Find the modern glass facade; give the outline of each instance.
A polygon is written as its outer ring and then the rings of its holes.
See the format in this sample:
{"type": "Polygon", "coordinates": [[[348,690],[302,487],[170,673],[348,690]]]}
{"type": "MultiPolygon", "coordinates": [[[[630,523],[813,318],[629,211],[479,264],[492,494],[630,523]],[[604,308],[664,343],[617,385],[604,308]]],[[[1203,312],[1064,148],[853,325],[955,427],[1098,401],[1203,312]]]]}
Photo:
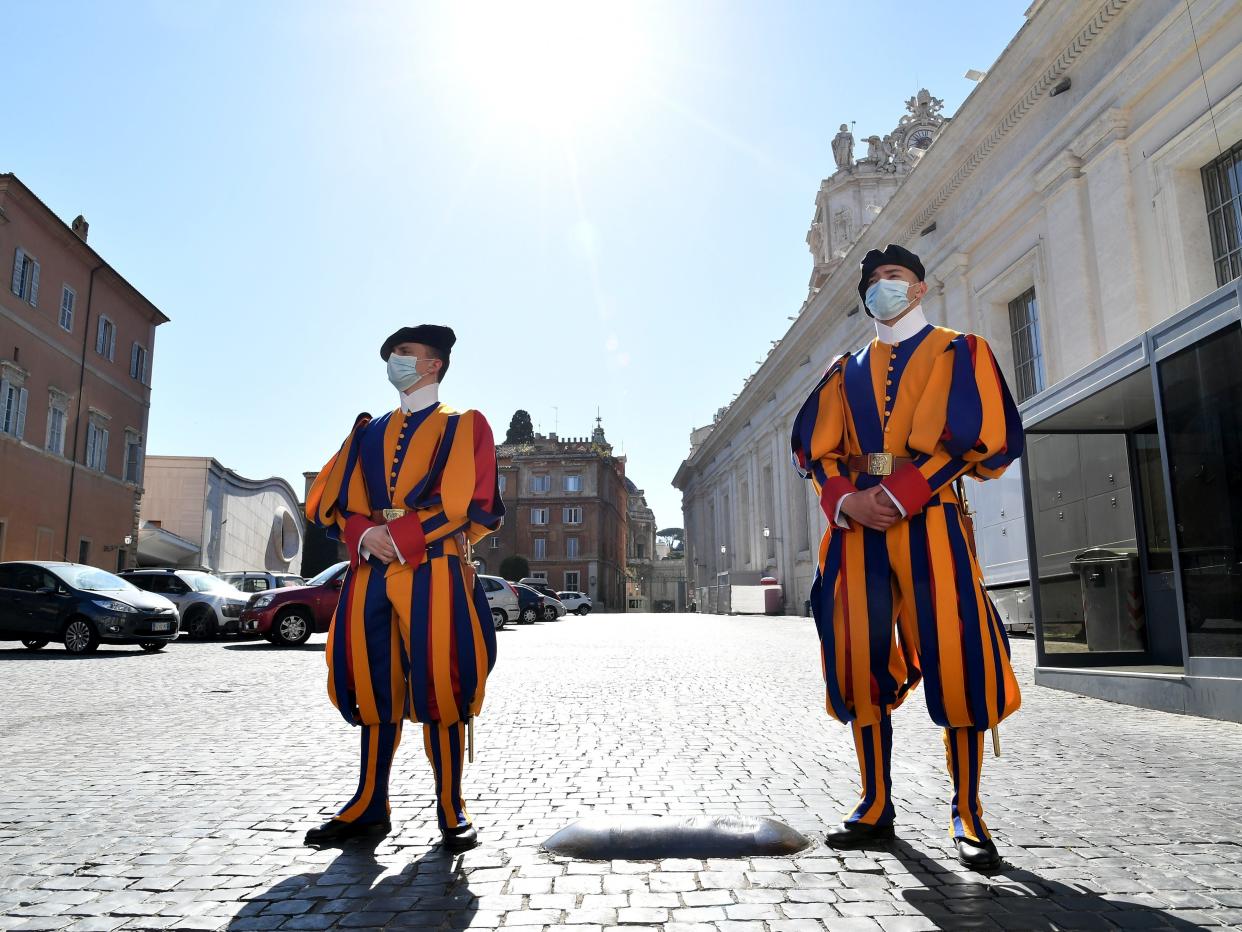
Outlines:
{"type": "Polygon", "coordinates": [[[1242,721],[1242,304],[1237,280],[1083,370],[1023,404],[1029,451],[1024,458],[1027,537],[1036,620],[1037,682],[1142,705],[1242,721]]]}
{"type": "Polygon", "coordinates": [[[1242,329],[1236,323],[1159,363],[1163,409],[1189,649],[1190,656],[1217,657],[1242,657],[1242,364],[1242,329]]]}

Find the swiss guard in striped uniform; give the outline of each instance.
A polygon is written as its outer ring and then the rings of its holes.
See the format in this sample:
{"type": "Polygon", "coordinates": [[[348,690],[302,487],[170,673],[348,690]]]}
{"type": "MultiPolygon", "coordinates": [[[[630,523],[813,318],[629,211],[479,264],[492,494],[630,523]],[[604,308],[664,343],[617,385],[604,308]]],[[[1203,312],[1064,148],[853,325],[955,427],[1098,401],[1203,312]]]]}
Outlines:
{"type": "Polygon", "coordinates": [[[867,347],[835,360],[803,406],[793,427],[792,450],[798,470],[813,483],[829,521],[810,598],[820,640],[829,714],[852,728],[861,774],[861,800],[840,829],[828,834],[830,846],[856,849],[894,837],[895,811],[891,796],[892,713],[922,679],[930,718],[943,727],[948,769],[954,789],[950,819],[959,859],[970,868],[993,868],[1001,862],[983,817],[979,788],[986,732],[1018,708],[1021,696],[1010,665],[1007,635],[987,592],[973,549],[972,531],[953,486],[960,476],[981,480],[998,477],[1024,450],[1021,420],[991,350],[983,338],[929,325],[919,304],[927,289],[922,261],[907,249],[891,244],[864,257],[858,289],[878,334],[867,347]]]}
{"type": "Polygon", "coordinates": [[[403,328],[384,341],[380,354],[400,395],[400,407],[375,419],[363,413],[339,450],[318,475],[307,498],[307,518],[346,543],[351,562],[331,625],[326,651],[329,698],[349,724],[361,727],[361,763],[358,790],[333,818],[307,833],[306,844],[330,844],[363,834],[382,834],[390,830],[389,775],[405,719],[422,724],[424,746],[434,774],[438,822],[446,848],[456,851],[472,848],[478,840],[462,798],[462,771],[470,721],[482,708],[485,682],[497,655],[495,633],[487,598],[466,558],[466,548],[499,528],[503,516],[492,431],[478,411],[455,412],[438,401],[439,383],[447,371],[455,335],[447,326],[422,325],[403,328]]]}

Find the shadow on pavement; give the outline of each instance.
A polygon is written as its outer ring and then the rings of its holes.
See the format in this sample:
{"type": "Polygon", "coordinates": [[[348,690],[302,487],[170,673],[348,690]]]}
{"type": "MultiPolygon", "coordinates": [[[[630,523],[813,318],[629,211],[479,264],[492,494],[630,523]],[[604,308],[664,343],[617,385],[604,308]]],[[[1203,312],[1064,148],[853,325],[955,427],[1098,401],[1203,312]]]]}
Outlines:
{"type": "Polygon", "coordinates": [[[97,651],[86,654],[71,654],[61,646],[49,645],[48,647],[32,650],[24,648],[6,650],[0,648],[0,662],[20,660],[55,660],[84,661],[112,658],[131,658],[143,656],[147,653],[136,646],[122,645],[104,645],[97,651]]]}
{"type": "Polygon", "coordinates": [[[467,875],[460,869],[460,858],[435,847],[394,874],[376,858],[375,850],[385,839],[349,842],[321,873],[306,873],[287,878],[251,899],[226,927],[232,932],[275,928],[276,920],[292,920],[296,917],[316,917],[292,922],[295,927],[321,929],[338,927],[462,931],[468,929],[477,910],[477,898],[469,891],[467,875]]]}
{"type": "Polygon", "coordinates": [[[277,653],[286,651],[319,652],[324,652],[327,642],[309,643],[293,646],[276,646],[265,641],[225,644],[224,649],[231,651],[268,651],[277,653]]]}
{"type": "Polygon", "coordinates": [[[1104,929],[1116,926],[1124,929],[1191,930],[1201,927],[1156,908],[1130,902],[1111,901],[1087,889],[1042,877],[1031,871],[1004,864],[1001,868],[978,875],[947,870],[927,854],[898,839],[889,848],[921,885],[901,890],[904,900],[941,928],[958,930],[1007,928],[1035,932],[1052,932],[1064,929],[1104,929]]]}

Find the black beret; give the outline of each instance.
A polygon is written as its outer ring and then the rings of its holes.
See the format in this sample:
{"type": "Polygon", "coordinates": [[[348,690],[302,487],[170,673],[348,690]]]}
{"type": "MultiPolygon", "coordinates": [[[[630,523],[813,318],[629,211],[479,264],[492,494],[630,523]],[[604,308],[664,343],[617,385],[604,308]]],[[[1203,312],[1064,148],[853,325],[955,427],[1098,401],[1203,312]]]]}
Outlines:
{"type": "Polygon", "coordinates": [[[879,267],[885,265],[896,265],[906,268],[915,273],[919,281],[925,281],[925,269],[918,256],[899,245],[890,243],[884,250],[872,249],[865,256],[861,264],[861,275],[858,287],[858,293],[864,302],[870,276],[879,267]]]}
{"type": "Polygon", "coordinates": [[[422,344],[435,348],[447,357],[456,340],[453,330],[447,326],[424,324],[415,326],[409,326],[399,329],[385,340],[380,351],[381,358],[386,362],[398,344],[409,342],[422,344]]]}

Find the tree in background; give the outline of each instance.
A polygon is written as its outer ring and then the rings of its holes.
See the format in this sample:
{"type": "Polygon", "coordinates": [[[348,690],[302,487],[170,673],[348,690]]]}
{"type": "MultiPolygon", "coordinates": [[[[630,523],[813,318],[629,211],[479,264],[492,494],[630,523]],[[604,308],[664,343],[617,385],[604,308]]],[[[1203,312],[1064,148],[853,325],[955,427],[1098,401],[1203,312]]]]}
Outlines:
{"type": "Polygon", "coordinates": [[[514,583],[530,576],[529,562],[525,558],[519,555],[512,555],[505,558],[500,564],[499,574],[505,579],[514,583]]]}
{"type": "Polygon", "coordinates": [[[505,444],[528,443],[534,441],[534,429],[530,414],[526,411],[519,409],[514,414],[509,425],[505,440],[505,444]]]}

